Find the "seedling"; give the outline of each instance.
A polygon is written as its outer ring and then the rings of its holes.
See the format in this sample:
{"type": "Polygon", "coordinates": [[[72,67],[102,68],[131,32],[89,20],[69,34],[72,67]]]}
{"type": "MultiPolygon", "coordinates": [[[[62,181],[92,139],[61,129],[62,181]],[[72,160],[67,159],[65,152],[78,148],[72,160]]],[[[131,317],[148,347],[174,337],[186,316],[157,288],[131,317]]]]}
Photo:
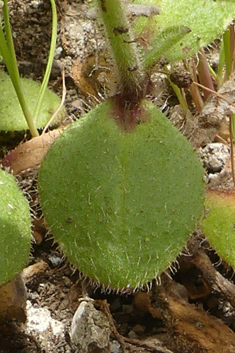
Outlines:
{"type": "MultiPolygon", "coordinates": [[[[43,162],[39,176],[39,189],[43,213],[54,235],[71,261],[78,266],[83,273],[99,283],[123,292],[140,287],[160,274],[175,258],[185,244],[188,236],[195,226],[202,213],[204,189],[202,167],[187,140],[179,133],[156,107],[144,99],[146,88],[148,84],[148,69],[155,64],[153,52],[149,51],[142,61],[133,40],[133,36],[120,1],[96,1],[111,45],[119,83],[119,95],[98,106],[64,133],[53,145],[43,162]]],[[[189,33],[184,27],[176,40],[189,33]]]]}
{"type": "MultiPolygon", "coordinates": [[[[132,31],[125,16],[124,8],[119,0],[96,0],[100,18],[103,20],[117,70],[117,79],[119,83],[119,91],[116,96],[98,106],[72,126],[55,142],[43,161],[39,175],[39,189],[43,213],[55,237],[68,257],[85,275],[109,288],[124,292],[138,288],[159,275],[175,258],[185,244],[188,236],[201,217],[204,196],[203,172],[197,157],[186,139],[177,131],[157,108],[144,98],[148,87],[150,70],[162,54],[169,60],[178,60],[197,51],[206,40],[211,41],[228,26],[235,12],[235,6],[232,2],[229,11],[213,1],[200,2],[201,7],[193,1],[161,1],[160,6],[161,14],[149,20],[145,28],[152,47],[144,53],[140,54],[137,48],[132,31]],[[187,27],[184,9],[188,10],[195,5],[195,21],[191,20],[187,27]],[[202,32],[197,32],[193,25],[199,21],[204,15],[202,32]],[[176,27],[169,29],[170,19],[176,23],[176,27]],[[162,31],[156,37],[156,29],[160,26],[162,31]],[[173,17],[174,9],[178,15],[173,17]],[[152,41],[150,34],[154,34],[152,41]],[[217,17],[211,20],[212,15],[217,17]]],[[[141,23],[134,28],[143,30],[145,24],[141,23]]]]}

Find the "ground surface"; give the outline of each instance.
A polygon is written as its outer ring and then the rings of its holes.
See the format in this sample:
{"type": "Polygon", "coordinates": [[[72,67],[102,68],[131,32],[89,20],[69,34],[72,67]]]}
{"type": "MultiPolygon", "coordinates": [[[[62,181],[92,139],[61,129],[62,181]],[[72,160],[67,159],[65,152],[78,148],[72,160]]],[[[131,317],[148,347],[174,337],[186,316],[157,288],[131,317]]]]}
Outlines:
{"type": "MultiPolygon", "coordinates": [[[[218,257],[199,229],[195,231],[188,241],[187,248],[172,267],[172,271],[166,271],[161,277],[161,287],[152,282],[150,294],[124,295],[102,293],[100,289],[92,287],[89,281],[81,279],[78,270],[68,263],[47,229],[41,214],[37,191],[37,162],[32,162],[30,166],[21,160],[20,165],[14,171],[21,187],[28,196],[34,216],[33,236],[35,240],[30,261],[21,276],[26,288],[27,307],[15,308],[15,316],[17,320],[10,324],[2,323],[0,329],[0,353],[22,353],[37,352],[53,353],[64,352],[109,352],[113,353],[130,352],[143,353],[147,352],[178,353],[220,352],[229,353],[235,352],[235,301],[234,270],[218,257]],[[75,338],[71,323],[78,305],[83,315],[77,326],[80,328],[77,347],[71,340],[75,338]]],[[[64,67],[67,92],[65,104],[68,113],[63,124],[67,124],[78,118],[97,103],[115,92],[115,84],[110,61],[94,20],[95,15],[89,8],[86,1],[57,0],[57,7],[59,18],[59,25],[57,49],[49,86],[60,95],[62,94],[61,71],[64,67]]],[[[173,105],[177,103],[161,75],[153,77],[159,84],[151,98],[165,108],[171,119],[199,150],[198,151],[207,172],[206,178],[210,186],[220,186],[222,182],[227,188],[231,187],[231,170],[229,166],[229,148],[226,142],[228,132],[226,123],[221,115],[213,120],[208,115],[200,116],[192,110],[193,117],[185,117],[179,107],[173,105]],[[215,133],[222,144],[209,144],[215,141],[215,133]]],[[[50,2],[45,0],[10,1],[11,17],[18,61],[21,74],[40,80],[44,72],[49,45],[51,22],[50,2]]],[[[6,149],[12,149],[27,136],[12,137],[7,135],[6,149]]],[[[14,291],[17,297],[22,289],[22,283],[20,279],[16,284],[14,291]]]]}

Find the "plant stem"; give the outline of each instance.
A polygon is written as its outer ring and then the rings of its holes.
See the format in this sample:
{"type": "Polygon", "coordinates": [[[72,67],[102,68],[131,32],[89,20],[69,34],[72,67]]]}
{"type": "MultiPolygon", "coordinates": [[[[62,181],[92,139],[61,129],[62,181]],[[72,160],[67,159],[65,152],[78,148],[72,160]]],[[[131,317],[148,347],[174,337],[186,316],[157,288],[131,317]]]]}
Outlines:
{"type": "Polygon", "coordinates": [[[181,106],[184,110],[186,113],[188,109],[188,107],[187,102],[184,97],[180,88],[171,81],[169,77],[168,79],[169,81],[171,86],[175,93],[181,106]]]}
{"type": "Polygon", "coordinates": [[[224,42],[222,41],[221,43],[219,55],[219,60],[217,72],[217,76],[216,80],[217,86],[217,91],[222,86],[223,82],[223,70],[225,59],[224,42]]]}
{"type": "MultiPolygon", "coordinates": [[[[204,104],[199,91],[198,87],[194,84],[193,83],[190,87],[190,90],[192,98],[198,112],[202,112],[201,111],[203,108],[204,104]]],[[[189,67],[189,70],[191,73],[194,79],[194,82],[198,83],[197,82],[197,74],[195,64],[193,60],[192,59],[191,64],[189,67]]]]}
{"type": "Polygon", "coordinates": [[[30,131],[31,135],[34,137],[39,135],[35,125],[31,114],[26,103],[26,102],[19,74],[16,58],[13,41],[11,32],[11,28],[9,18],[9,12],[8,7],[7,0],[4,0],[3,12],[4,22],[5,28],[6,40],[1,26],[0,24],[0,43],[1,53],[12,81],[14,87],[22,109],[30,131]]]}
{"type": "Polygon", "coordinates": [[[121,94],[125,99],[127,101],[138,101],[143,95],[144,89],[143,84],[144,80],[144,76],[137,51],[136,44],[134,43],[133,36],[123,9],[120,0],[96,0],[107,34],[117,68],[117,73],[121,90],[121,94]]]}
{"type": "Polygon", "coordinates": [[[4,22],[6,37],[6,42],[11,56],[11,60],[9,60],[9,65],[10,63],[12,67],[12,71],[14,71],[15,78],[20,79],[15,52],[14,49],[14,45],[11,32],[11,28],[9,18],[9,13],[8,4],[7,0],[4,0],[3,13],[4,22]]]}
{"type": "Polygon", "coordinates": [[[233,182],[235,186],[235,178],[234,161],[234,150],[233,146],[234,142],[234,118],[235,118],[234,114],[230,114],[229,119],[229,123],[230,141],[230,145],[231,165],[233,181],[233,182]]]}
{"type": "Polygon", "coordinates": [[[234,23],[230,25],[230,58],[231,66],[231,70],[230,75],[233,71],[234,69],[234,60],[235,44],[235,30],[234,23]]]}
{"type": "Polygon", "coordinates": [[[226,31],[223,36],[223,41],[225,58],[226,72],[226,79],[228,80],[230,75],[232,71],[233,62],[234,46],[234,29],[233,25],[230,25],[230,26],[226,31]]]}
{"type": "Polygon", "coordinates": [[[53,62],[56,45],[57,33],[57,18],[56,5],[54,0],[50,0],[51,4],[52,12],[52,31],[50,47],[49,55],[46,69],[44,77],[41,86],[37,103],[34,112],[34,118],[35,122],[37,122],[45,92],[45,91],[47,87],[50,75],[53,62]]]}

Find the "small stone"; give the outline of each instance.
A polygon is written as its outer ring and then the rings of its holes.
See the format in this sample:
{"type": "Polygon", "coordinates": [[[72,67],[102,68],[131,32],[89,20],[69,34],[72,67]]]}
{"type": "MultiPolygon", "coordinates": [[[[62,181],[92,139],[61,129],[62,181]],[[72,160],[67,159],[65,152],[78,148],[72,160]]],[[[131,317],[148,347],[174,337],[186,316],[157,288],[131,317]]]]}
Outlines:
{"type": "Polygon", "coordinates": [[[199,155],[202,161],[203,165],[208,171],[208,173],[216,173],[220,172],[225,164],[226,161],[230,155],[230,148],[222,143],[212,143],[203,148],[200,148],[199,155]]]}
{"type": "Polygon", "coordinates": [[[53,253],[49,255],[48,258],[48,259],[53,267],[57,267],[61,265],[64,261],[64,259],[60,256],[55,253],[53,253]]]}
{"type": "Polygon", "coordinates": [[[37,304],[33,306],[30,302],[31,301],[27,301],[27,315],[28,319],[26,325],[26,330],[27,334],[32,334],[32,332],[37,332],[42,336],[46,335],[48,330],[52,330],[54,336],[58,336],[58,337],[62,335],[64,331],[64,325],[59,321],[52,318],[49,310],[45,308],[39,308],[37,304]]]}
{"type": "Polygon", "coordinates": [[[111,342],[110,349],[110,353],[121,353],[122,351],[120,344],[117,342],[119,341],[115,341],[115,340],[111,342]]]}
{"type": "Polygon", "coordinates": [[[58,58],[62,55],[63,49],[60,45],[57,49],[56,47],[54,58],[56,59],[60,59],[58,58]]]}
{"type": "Polygon", "coordinates": [[[74,316],[72,321],[71,332],[71,340],[73,345],[76,352],[87,353],[110,353],[110,348],[109,337],[111,332],[108,320],[106,316],[103,312],[99,311],[95,308],[91,299],[87,299],[82,301],[79,306],[74,316]]]}

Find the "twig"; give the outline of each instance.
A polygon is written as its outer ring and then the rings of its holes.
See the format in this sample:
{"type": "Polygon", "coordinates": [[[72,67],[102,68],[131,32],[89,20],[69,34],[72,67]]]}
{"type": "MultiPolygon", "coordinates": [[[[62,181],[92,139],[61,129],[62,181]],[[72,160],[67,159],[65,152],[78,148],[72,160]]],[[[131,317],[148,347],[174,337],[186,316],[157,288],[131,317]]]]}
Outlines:
{"type": "Polygon", "coordinates": [[[125,338],[121,335],[119,333],[114,323],[114,321],[111,313],[109,307],[109,305],[106,300],[98,300],[94,303],[97,304],[107,317],[113,334],[116,339],[119,343],[121,347],[123,353],[126,353],[126,345],[124,339],[125,338]]]}
{"type": "Polygon", "coordinates": [[[235,104],[233,103],[222,95],[215,91],[206,87],[205,86],[198,83],[194,81],[193,82],[192,84],[194,84],[198,86],[203,89],[208,91],[215,95],[221,99],[227,102],[227,103],[235,108],[235,104]]]}
{"type": "Polygon", "coordinates": [[[145,349],[151,352],[156,353],[171,353],[173,352],[167,349],[168,348],[160,347],[156,347],[150,344],[146,343],[143,342],[137,339],[129,338],[123,336],[124,341],[128,343],[145,349]]]}
{"type": "Polygon", "coordinates": [[[192,260],[192,263],[202,272],[203,276],[210,285],[217,291],[223,293],[223,294],[235,309],[235,285],[222,276],[213,266],[209,258],[204,252],[200,251],[199,250],[192,260]]]}
{"type": "Polygon", "coordinates": [[[125,342],[132,345],[143,348],[151,352],[156,353],[171,353],[173,352],[163,347],[157,347],[151,344],[146,343],[141,341],[141,340],[130,338],[123,336],[118,332],[116,326],[115,326],[113,317],[110,311],[109,305],[106,300],[97,300],[95,303],[97,304],[107,317],[112,331],[112,333],[116,340],[120,343],[121,347],[123,353],[127,352],[125,342]]]}

